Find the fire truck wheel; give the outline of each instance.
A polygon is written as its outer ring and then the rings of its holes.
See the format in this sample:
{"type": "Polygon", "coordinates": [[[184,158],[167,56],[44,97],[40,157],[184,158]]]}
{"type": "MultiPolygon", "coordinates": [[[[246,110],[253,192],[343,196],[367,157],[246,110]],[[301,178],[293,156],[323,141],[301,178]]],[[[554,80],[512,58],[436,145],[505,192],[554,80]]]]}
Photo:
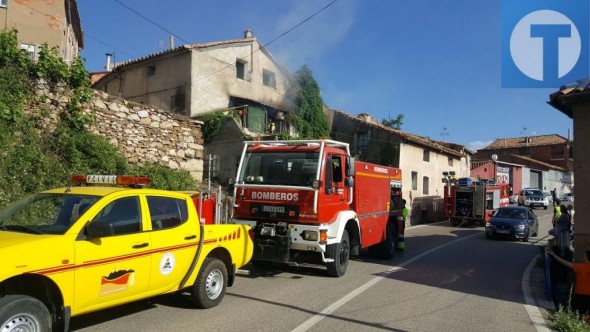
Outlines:
{"type": "Polygon", "coordinates": [[[327,263],[327,275],[334,277],[339,277],[345,274],[347,267],[349,259],[350,251],[350,246],[348,233],[345,229],[340,243],[332,244],[327,246],[326,251],[327,257],[333,259],[333,262],[327,263]]]}
{"type": "Polygon", "coordinates": [[[195,307],[203,309],[210,308],[218,305],[222,300],[225,294],[228,279],[226,266],[221,260],[214,258],[208,258],[204,261],[200,270],[196,281],[191,290],[191,301],[195,307]]]}
{"type": "Polygon", "coordinates": [[[51,317],[49,312],[45,305],[40,301],[30,296],[18,295],[8,295],[0,298],[0,329],[3,331],[51,331],[51,317]]]}
{"type": "Polygon", "coordinates": [[[386,239],[380,243],[379,250],[379,257],[383,259],[391,259],[394,257],[395,253],[398,243],[397,226],[393,223],[388,223],[386,227],[386,239]]]}

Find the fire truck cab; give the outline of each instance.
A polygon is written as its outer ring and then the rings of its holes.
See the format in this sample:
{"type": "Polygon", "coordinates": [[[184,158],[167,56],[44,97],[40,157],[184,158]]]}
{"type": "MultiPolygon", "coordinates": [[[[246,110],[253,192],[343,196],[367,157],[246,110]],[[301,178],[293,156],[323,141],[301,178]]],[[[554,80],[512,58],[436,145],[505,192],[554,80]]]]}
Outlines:
{"type": "Polygon", "coordinates": [[[483,226],[489,220],[493,211],[498,208],[509,204],[509,188],[506,183],[496,184],[494,180],[489,181],[485,180],[474,180],[470,178],[461,178],[455,184],[449,184],[445,185],[444,196],[444,209],[445,217],[449,219],[453,225],[462,225],[476,222],[483,226]]]}
{"type": "Polygon", "coordinates": [[[371,251],[384,258],[393,258],[397,243],[397,220],[401,215],[401,169],[355,161],[350,155],[348,144],[331,140],[295,140],[291,141],[255,141],[245,142],[234,186],[233,222],[250,225],[254,229],[255,245],[253,265],[260,266],[273,262],[293,264],[321,264],[326,266],[328,275],[339,277],[345,273],[350,255],[358,255],[361,248],[371,247],[371,251]]]}

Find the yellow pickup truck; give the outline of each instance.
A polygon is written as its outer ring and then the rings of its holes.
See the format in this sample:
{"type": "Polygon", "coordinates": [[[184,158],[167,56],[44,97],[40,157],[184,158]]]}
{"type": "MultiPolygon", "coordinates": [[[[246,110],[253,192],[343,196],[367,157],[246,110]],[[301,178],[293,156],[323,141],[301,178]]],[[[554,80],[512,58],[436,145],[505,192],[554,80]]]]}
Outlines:
{"type": "Polygon", "coordinates": [[[150,181],[144,177],[120,176],[73,176],[73,182],[85,183],[119,184],[119,186],[75,186],[50,190],[35,194],[0,210],[0,255],[3,265],[0,271],[0,331],[35,331],[68,330],[71,317],[141,299],[171,292],[190,291],[192,303],[199,308],[210,308],[220,303],[228,286],[232,286],[236,270],[249,262],[253,251],[252,233],[248,226],[231,224],[219,225],[204,225],[200,223],[192,198],[185,193],[137,187],[150,181]]]}

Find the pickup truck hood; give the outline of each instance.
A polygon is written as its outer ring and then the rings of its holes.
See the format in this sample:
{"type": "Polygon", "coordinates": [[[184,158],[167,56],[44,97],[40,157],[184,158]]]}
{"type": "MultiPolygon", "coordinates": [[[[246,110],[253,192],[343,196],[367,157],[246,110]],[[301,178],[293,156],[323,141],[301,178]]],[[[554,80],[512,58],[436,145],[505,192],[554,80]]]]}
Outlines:
{"type": "Polygon", "coordinates": [[[17,246],[23,244],[28,244],[44,239],[45,239],[49,236],[47,235],[29,234],[20,232],[8,231],[4,231],[0,230],[0,250],[8,247],[17,246]]]}
{"type": "Polygon", "coordinates": [[[0,256],[3,264],[0,270],[0,281],[15,275],[30,272],[37,271],[49,268],[64,265],[63,261],[66,260],[73,262],[74,258],[73,238],[68,239],[65,235],[41,235],[4,231],[0,231],[0,256]]]}

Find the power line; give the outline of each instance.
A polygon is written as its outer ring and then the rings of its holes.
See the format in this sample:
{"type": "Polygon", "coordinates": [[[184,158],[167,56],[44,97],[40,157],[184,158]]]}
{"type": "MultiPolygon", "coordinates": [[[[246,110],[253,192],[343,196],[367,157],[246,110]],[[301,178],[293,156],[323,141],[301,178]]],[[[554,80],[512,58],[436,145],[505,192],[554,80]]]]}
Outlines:
{"type": "MultiPolygon", "coordinates": [[[[265,48],[272,43],[281,38],[292,31],[320,13],[339,0],[334,0],[319,10],[296,25],[277,37],[272,40],[266,44],[262,44],[262,46],[253,52],[249,55],[240,59],[245,60],[249,56],[265,48]]],[[[203,77],[195,79],[196,82],[205,79],[233,66],[232,64],[228,64],[228,65],[222,68],[203,77]]]]}
{"type": "Polygon", "coordinates": [[[334,0],[328,4],[307,18],[302,21],[301,22],[285,32],[269,42],[263,45],[263,47],[265,47],[271,44],[277,40],[281,38],[297,28],[311,19],[326,9],[331,6],[336,2],[339,0],[334,0]]]}
{"type": "Polygon", "coordinates": [[[190,44],[190,43],[180,36],[177,35],[172,32],[163,26],[140,13],[134,9],[123,3],[119,0],[112,0],[119,4],[133,13],[149,22],[169,34],[174,36],[182,41],[186,44],[190,44]]]}
{"type": "Polygon", "coordinates": [[[99,43],[104,45],[111,49],[112,49],[128,56],[132,58],[134,57],[130,54],[113,46],[94,37],[86,32],[85,31],[84,35],[94,40],[99,43]]]}

